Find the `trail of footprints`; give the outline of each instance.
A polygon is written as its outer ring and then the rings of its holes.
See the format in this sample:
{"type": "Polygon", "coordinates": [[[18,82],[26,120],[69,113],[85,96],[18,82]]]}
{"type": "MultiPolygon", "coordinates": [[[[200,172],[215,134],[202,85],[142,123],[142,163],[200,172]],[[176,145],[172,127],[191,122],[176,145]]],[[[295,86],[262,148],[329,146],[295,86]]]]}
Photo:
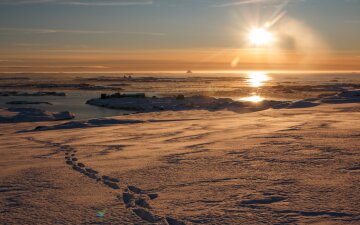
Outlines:
{"type": "MultiPolygon", "coordinates": [[[[117,196],[119,200],[123,201],[126,207],[130,210],[145,222],[148,223],[158,224],[177,225],[185,225],[186,223],[171,217],[165,217],[157,215],[151,212],[152,208],[148,202],[155,199],[159,196],[155,193],[149,193],[137,187],[129,185],[124,189],[122,193],[117,196]]],[[[84,163],[80,162],[76,156],[77,151],[72,147],[68,145],[62,145],[55,143],[40,141],[31,138],[28,140],[40,143],[50,145],[53,147],[60,147],[61,150],[65,152],[65,161],[73,170],[78,172],[90,178],[102,183],[110,188],[115,189],[115,190],[120,189],[120,181],[119,179],[104,175],[101,176],[99,172],[91,168],[86,166],[84,163]]]]}

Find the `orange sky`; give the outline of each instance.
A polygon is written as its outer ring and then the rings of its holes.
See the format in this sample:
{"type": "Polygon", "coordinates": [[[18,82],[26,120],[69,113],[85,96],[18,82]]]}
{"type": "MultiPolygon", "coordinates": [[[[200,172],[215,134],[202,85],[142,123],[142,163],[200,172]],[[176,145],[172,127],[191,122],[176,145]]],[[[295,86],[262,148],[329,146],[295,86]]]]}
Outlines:
{"type": "Polygon", "coordinates": [[[191,50],[158,50],[136,51],[105,51],[97,50],[71,51],[42,51],[37,53],[31,52],[22,52],[21,56],[17,53],[0,54],[0,57],[6,55],[6,60],[0,61],[0,72],[105,72],[150,71],[185,71],[189,69],[194,70],[219,70],[223,71],[230,70],[331,70],[360,71],[360,57],[355,53],[336,53],[326,52],[309,54],[289,51],[271,51],[255,50],[251,49],[247,50],[225,49],[193,49],[191,50]]]}
{"type": "Polygon", "coordinates": [[[189,69],[194,71],[267,70],[295,70],[360,71],[360,33],[359,29],[360,19],[360,0],[290,0],[132,0],[17,0],[0,0],[0,72],[115,72],[138,71],[185,71],[189,69]],[[272,40],[260,47],[249,39],[249,34],[258,29],[264,29],[271,34],[272,40]]]}

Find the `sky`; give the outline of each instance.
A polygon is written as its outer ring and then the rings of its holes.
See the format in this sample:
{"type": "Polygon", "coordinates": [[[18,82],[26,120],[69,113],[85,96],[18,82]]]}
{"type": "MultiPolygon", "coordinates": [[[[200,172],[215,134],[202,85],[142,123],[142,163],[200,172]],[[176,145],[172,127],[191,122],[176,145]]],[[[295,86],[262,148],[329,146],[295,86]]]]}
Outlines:
{"type": "Polygon", "coordinates": [[[0,0],[0,72],[119,72],[142,71],[185,71],[189,69],[196,71],[284,70],[360,71],[360,0],[0,0]],[[271,41],[263,45],[252,44],[249,36],[253,30],[260,28],[271,34],[271,41]]]}

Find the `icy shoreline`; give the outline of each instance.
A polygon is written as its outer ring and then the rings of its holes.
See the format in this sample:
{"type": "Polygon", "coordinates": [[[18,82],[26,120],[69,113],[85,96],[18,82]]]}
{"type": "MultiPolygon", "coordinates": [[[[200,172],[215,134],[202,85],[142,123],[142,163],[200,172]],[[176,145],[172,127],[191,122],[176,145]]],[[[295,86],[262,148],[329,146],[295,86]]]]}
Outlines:
{"type": "Polygon", "coordinates": [[[41,91],[37,92],[26,92],[10,91],[6,91],[4,92],[0,92],[0,96],[33,96],[37,97],[42,96],[65,96],[67,95],[63,92],[45,92],[41,91]]]}
{"type": "Polygon", "coordinates": [[[31,108],[8,108],[7,111],[12,115],[4,116],[0,115],[0,123],[9,123],[30,122],[51,121],[67,120],[75,118],[75,116],[71,113],[67,111],[61,112],[49,112],[44,110],[31,108]]]}
{"type": "Polygon", "coordinates": [[[7,102],[6,104],[13,105],[35,105],[42,104],[53,105],[49,102],[39,101],[9,101],[11,102],[7,102]]]}
{"type": "Polygon", "coordinates": [[[292,108],[303,108],[312,107],[327,103],[327,104],[346,103],[353,103],[360,102],[360,90],[353,90],[351,91],[347,91],[331,96],[320,98],[309,99],[298,101],[279,101],[265,100],[257,103],[236,101],[229,98],[218,98],[203,96],[197,96],[185,97],[180,95],[177,97],[165,97],[161,98],[153,97],[137,97],[122,95],[113,95],[110,97],[106,97],[95,99],[91,99],[86,102],[88,104],[103,107],[115,109],[130,110],[140,112],[176,111],[189,110],[206,110],[210,111],[227,110],[238,112],[243,112],[263,110],[271,108],[277,109],[292,108]]]}

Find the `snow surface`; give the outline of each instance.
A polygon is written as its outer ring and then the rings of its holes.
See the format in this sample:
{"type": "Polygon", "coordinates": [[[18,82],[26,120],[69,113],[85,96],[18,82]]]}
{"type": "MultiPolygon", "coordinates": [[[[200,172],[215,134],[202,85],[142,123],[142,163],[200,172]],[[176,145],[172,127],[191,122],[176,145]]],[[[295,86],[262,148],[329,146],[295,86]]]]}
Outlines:
{"type": "MultiPolygon", "coordinates": [[[[159,111],[72,123],[50,122],[39,122],[11,124],[0,124],[0,193],[0,220],[2,224],[251,224],[359,224],[360,216],[360,122],[360,108],[356,92],[349,92],[330,97],[344,104],[323,103],[324,99],[312,99],[291,103],[282,103],[281,109],[270,109],[240,114],[236,110],[221,110],[209,111],[207,107],[193,110],[159,111]],[[17,132],[21,130],[30,130],[40,126],[51,128],[40,132],[17,132]],[[66,127],[79,129],[60,129],[66,127]]],[[[228,109],[233,102],[220,100],[228,109]]],[[[207,99],[202,102],[210,102],[215,100],[207,99]]],[[[243,103],[234,106],[248,106],[243,103]]]]}

